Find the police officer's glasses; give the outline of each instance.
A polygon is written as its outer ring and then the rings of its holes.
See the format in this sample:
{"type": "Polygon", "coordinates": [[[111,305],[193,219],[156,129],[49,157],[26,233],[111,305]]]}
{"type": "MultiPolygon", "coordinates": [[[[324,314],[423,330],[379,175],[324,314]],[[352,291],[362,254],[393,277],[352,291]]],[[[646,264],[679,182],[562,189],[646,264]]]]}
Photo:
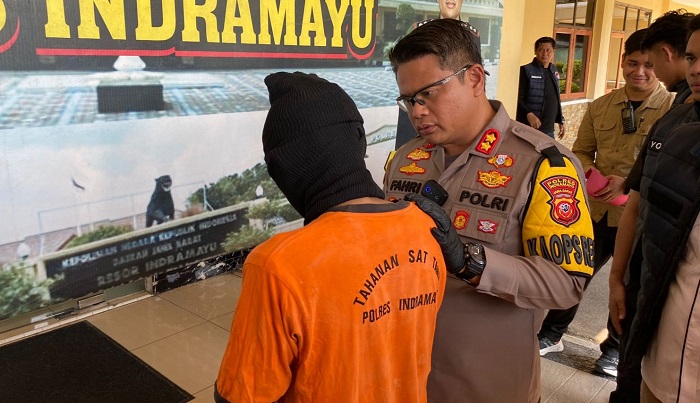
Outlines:
{"type": "Polygon", "coordinates": [[[417,103],[424,106],[429,99],[434,95],[434,91],[426,91],[432,88],[445,84],[458,75],[464,72],[473,66],[473,64],[468,64],[453,74],[443,79],[430,84],[417,91],[411,96],[401,96],[395,99],[401,110],[408,112],[417,103]],[[421,98],[417,97],[421,94],[421,98]]]}

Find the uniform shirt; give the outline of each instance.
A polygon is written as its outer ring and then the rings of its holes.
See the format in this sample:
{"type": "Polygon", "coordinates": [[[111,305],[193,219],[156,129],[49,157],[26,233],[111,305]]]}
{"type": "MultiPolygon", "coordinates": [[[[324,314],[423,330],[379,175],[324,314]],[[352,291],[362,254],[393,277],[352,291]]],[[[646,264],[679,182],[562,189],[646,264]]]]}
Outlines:
{"type": "Polygon", "coordinates": [[[700,305],[700,235],[700,216],[695,222],[688,240],[686,257],[679,263],[675,278],[671,284],[666,302],[664,306],[656,336],[652,342],[649,351],[642,361],[642,377],[654,395],[663,402],[700,402],[700,305]]]}
{"type": "MultiPolygon", "coordinates": [[[[615,175],[625,178],[630,172],[652,125],[670,108],[674,96],[667,91],[660,83],[652,94],[634,111],[635,122],[637,127],[636,133],[625,134],[622,125],[621,111],[626,105],[628,99],[624,89],[616,90],[597,99],[590,104],[584,116],[571,151],[581,160],[584,171],[594,168],[600,171],[603,176],[615,175]]],[[[590,204],[592,219],[598,223],[607,211],[607,226],[617,227],[624,206],[616,206],[591,199],[590,204]]]]}
{"type": "Polygon", "coordinates": [[[464,242],[478,242],[486,246],[486,267],[477,288],[448,275],[444,301],[439,313],[428,390],[429,401],[437,403],[466,402],[537,402],[540,397],[540,360],[537,336],[546,308],[566,309],[579,302],[586,277],[592,272],[592,224],[581,185],[584,171],[572,153],[541,132],[511,120],[500,102],[490,101],[496,114],[471,146],[446,167],[444,149],[417,137],[399,149],[387,167],[384,188],[389,199],[400,199],[408,192],[418,193],[427,179],[437,180],[450,194],[443,207],[464,242]],[[571,179],[557,181],[557,186],[542,178],[535,179],[533,174],[542,156],[539,150],[558,146],[561,153],[570,157],[568,174],[571,179]],[[563,256],[557,246],[555,253],[562,266],[542,257],[541,245],[571,245],[566,238],[587,246],[583,252],[590,258],[576,264],[574,255],[563,256]],[[554,223],[553,215],[564,210],[571,214],[565,218],[555,215],[563,224],[554,223]],[[529,231],[533,237],[524,239],[523,233],[529,231]],[[557,196],[551,198],[548,189],[557,196]]]}
{"type": "Polygon", "coordinates": [[[435,222],[414,205],[404,202],[397,204],[375,205],[350,205],[327,212],[303,228],[276,235],[253,250],[244,263],[242,292],[235,312],[228,345],[225,351],[216,385],[216,401],[243,402],[379,402],[398,403],[426,401],[426,388],[436,317],[443,296],[446,273],[440,248],[430,232],[435,222]]]}

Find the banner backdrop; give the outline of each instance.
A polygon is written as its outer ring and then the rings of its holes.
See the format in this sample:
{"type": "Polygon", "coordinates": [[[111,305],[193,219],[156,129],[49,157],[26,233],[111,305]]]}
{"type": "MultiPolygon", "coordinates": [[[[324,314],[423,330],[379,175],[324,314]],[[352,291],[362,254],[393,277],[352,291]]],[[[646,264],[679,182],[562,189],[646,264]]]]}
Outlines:
{"type": "MultiPolygon", "coordinates": [[[[298,228],[302,222],[266,173],[260,136],[269,104],[263,78],[279,70],[312,72],[340,85],[354,99],[364,118],[368,144],[366,163],[376,181],[381,184],[385,159],[394,146],[397,116],[395,79],[386,59],[386,51],[418,21],[438,17],[438,6],[434,1],[397,0],[0,0],[0,160],[0,209],[3,219],[0,235],[0,320],[214,256],[239,251],[260,243],[278,231],[298,228]],[[229,218],[237,217],[214,229],[200,223],[229,218]]],[[[499,1],[464,1],[462,17],[482,30],[482,53],[491,55],[489,93],[494,95],[502,10],[499,1]]]]}

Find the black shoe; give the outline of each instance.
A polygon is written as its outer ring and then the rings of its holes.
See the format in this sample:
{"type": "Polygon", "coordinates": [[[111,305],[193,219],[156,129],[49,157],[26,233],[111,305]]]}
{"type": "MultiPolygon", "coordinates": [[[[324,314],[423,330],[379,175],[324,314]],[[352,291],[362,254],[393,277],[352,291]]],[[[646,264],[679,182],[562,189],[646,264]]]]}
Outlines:
{"type": "Polygon", "coordinates": [[[563,351],[564,347],[562,340],[554,341],[549,338],[545,336],[539,336],[538,334],[540,356],[544,356],[546,354],[550,352],[559,352],[563,351]]]}
{"type": "Polygon", "coordinates": [[[594,371],[603,374],[614,377],[617,377],[617,370],[619,359],[618,357],[609,354],[603,353],[596,361],[594,371]]]}

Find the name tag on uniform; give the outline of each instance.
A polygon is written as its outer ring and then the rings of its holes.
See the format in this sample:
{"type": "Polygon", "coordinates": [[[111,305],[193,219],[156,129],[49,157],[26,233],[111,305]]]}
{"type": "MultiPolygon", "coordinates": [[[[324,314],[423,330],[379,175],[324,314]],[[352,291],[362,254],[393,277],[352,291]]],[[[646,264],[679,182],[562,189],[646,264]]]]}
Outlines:
{"type": "Polygon", "coordinates": [[[540,79],[543,77],[538,75],[537,75],[536,76],[532,76],[530,77],[536,79],[540,79]]]}

